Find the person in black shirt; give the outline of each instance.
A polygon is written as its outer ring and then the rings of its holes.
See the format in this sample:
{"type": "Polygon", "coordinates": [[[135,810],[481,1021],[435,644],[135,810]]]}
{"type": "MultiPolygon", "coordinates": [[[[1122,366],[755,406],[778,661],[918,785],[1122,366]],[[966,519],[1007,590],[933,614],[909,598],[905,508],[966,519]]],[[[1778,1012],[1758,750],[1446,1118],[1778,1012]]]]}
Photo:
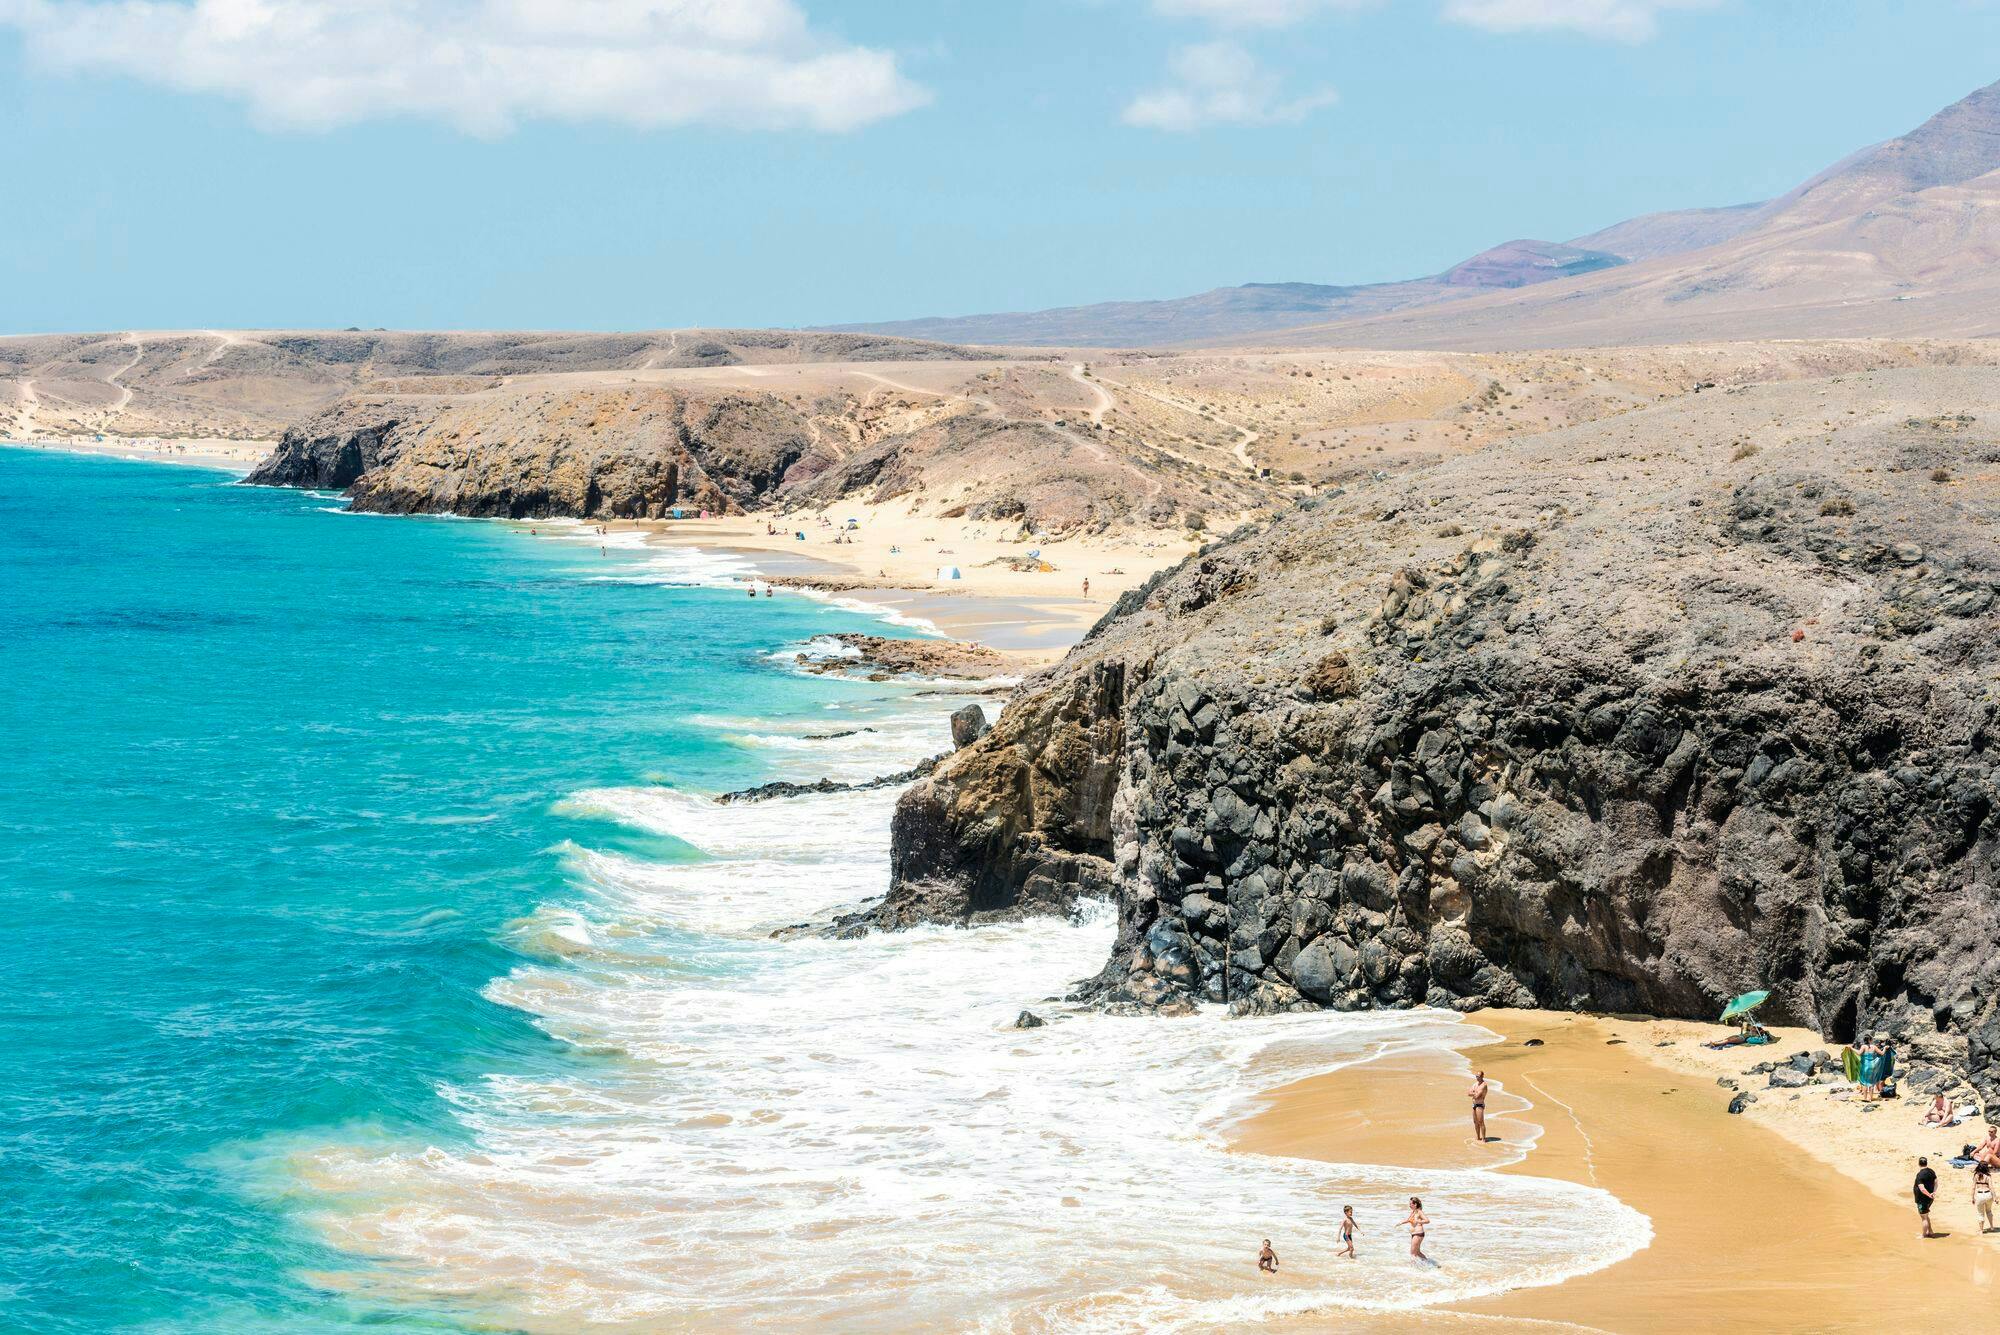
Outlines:
{"type": "Polygon", "coordinates": [[[1935,1172],[1929,1167],[1927,1158],[1919,1157],[1918,1162],[1919,1168],[1913,1184],[1913,1195],[1922,1226],[1922,1236],[1928,1238],[1934,1236],[1930,1216],[1931,1209],[1934,1202],[1937,1180],[1935,1172]]]}

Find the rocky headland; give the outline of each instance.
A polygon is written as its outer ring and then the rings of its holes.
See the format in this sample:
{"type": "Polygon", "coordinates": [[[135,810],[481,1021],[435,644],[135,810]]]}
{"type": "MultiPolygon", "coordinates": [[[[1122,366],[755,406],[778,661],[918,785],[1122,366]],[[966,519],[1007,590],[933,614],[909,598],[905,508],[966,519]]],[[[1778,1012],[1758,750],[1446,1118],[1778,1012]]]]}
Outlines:
{"type": "Polygon", "coordinates": [[[1026,682],[991,729],[905,793],[895,817],[892,890],[870,919],[885,926],[1069,909],[1080,895],[1115,896],[1121,925],[1112,958],[1087,989],[1107,1005],[1170,1010],[1203,998],[1241,1009],[1534,1006],[1710,1019],[1732,993],[1769,986],[1773,1019],[1808,1024],[1834,1042],[1887,1031],[1914,1057],[1967,1074],[1988,1101],[2000,1096],[2000,425],[2000,371],[1966,368],[1893,370],[1698,394],[1374,482],[1232,535],[1125,598],[1060,665],[1026,682]]]}

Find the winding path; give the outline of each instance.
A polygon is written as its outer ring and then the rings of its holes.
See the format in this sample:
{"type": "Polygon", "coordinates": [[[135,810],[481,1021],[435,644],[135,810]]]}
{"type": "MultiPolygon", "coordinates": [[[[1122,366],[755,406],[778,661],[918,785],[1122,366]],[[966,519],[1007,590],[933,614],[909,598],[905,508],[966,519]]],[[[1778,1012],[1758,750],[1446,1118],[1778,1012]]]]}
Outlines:
{"type": "Polygon", "coordinates": [[[1102,427],[1104,414],[1116,408],[1116,402],[1112,395],[1096,382],[1086,376],[1086,366],[1083,362],[1071,365],[1070,378],[1093,392],[1097,400],[1095,406],[1088,411],[1094,425],[1102,427]]]}
{"type": "MultiPolygon", "coordinates": [[[[1104,380],[1101,376],[1085,383],[1099,390],[1109,402],[1107,408],[1116,404],[1100,386],[1108,384],[1124,392],[1144,397],[1181,412],[1200,417],[1201,409],[1163,393],[1126,383],[1104,380]]],[[[1245,426],[1218,418],[1210,419],[1238,433],[1238,438],[1228,451],[1246,470],[1254,472],[1256,465],[1248,449],[1262,434],[1245,426]]],[[[1234,475],[1212,463],[1187,456],[1152,442],[1149,447],[1196,467],[1226,476],[1234,475]]],[[[1185,442],[1206,448],[1211,448],[1184,434],[1179,437],[1185,442]]],[[[1080,379],[1081,365],[1072,371],[1072,377],[1080,379]]]]}

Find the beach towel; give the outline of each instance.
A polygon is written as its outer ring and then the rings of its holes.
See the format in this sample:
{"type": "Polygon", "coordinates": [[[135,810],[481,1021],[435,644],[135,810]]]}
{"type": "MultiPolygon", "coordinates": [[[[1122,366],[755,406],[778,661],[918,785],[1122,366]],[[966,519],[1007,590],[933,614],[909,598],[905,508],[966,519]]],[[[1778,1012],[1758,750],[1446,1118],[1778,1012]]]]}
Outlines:
{"type": "Polygon", "coordinates": [[[1860,1080],[1860,1057],[1851,1046],[1843,1048],[1841,1056],[1842,1065],[1846,1080],[1853,1084],[1860,1080]]]}

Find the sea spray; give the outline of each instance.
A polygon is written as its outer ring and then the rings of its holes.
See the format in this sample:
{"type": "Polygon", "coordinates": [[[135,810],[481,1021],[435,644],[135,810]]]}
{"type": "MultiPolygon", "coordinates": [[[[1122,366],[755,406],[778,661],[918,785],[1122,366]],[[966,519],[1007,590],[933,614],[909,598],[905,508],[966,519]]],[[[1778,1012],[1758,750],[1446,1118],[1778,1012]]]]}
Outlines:
{"type": "Polygon", "coordinates": [[[342,1220],[332,1235],[357,1250],[419,1261],[405,1277],[415,1294],[474,1292],[511,1323],[551,1329],[582,1319],[736,1328],[1049,1330],[1220,1327],[1318,1308],[1398,1309],[1553,1281],[1617,1261],[1648,1241],[1647,1222],[1601,1190],[1487,1171],[1389,1170],[1230,1153],[1225,1133],[1256,1091],[1389,1054],[1457,1049],[1491,1037],[1447,1014],[1418,1011],[1231,1019],[1217,1010],[1177,1019],[1118,1017],[1076,1008],[1059,997],[1103,962],[1115,927],[1107,905],[1074,922],[1045,920],[966,930],[931,928],[840,941],[770,934],[883,887],[892,793],[836,793],[728,806],[670,789],[598,789],[564,805],[685,842],[699,858],[663,866],[579,849],[566,863],[570,886],[548,922],[586,922],[589,949],[557,949],[493,982],[488,994],[579,1049],[618,1055],[611,1065],[534,1079],[497,1075],[452,1095],[474,1137],[468,1152],[365,1154],[330,1148],[317,1173],[351,1198],[375,1202],[342,1220]],[[1446,1266],[1414,1270],[1388,1244],[1323,1282],[1261,1294],[1242,1282],[1246,1240],[1282,1227],[1292,1239],[1330,1239],[1346,1202],[1384,1234],[1412,1191],[1451,1221],[1446,1266]],[[1016,1031],[1009,1021],[1030,1003],[1049,1025],[1016,1031]]]}

